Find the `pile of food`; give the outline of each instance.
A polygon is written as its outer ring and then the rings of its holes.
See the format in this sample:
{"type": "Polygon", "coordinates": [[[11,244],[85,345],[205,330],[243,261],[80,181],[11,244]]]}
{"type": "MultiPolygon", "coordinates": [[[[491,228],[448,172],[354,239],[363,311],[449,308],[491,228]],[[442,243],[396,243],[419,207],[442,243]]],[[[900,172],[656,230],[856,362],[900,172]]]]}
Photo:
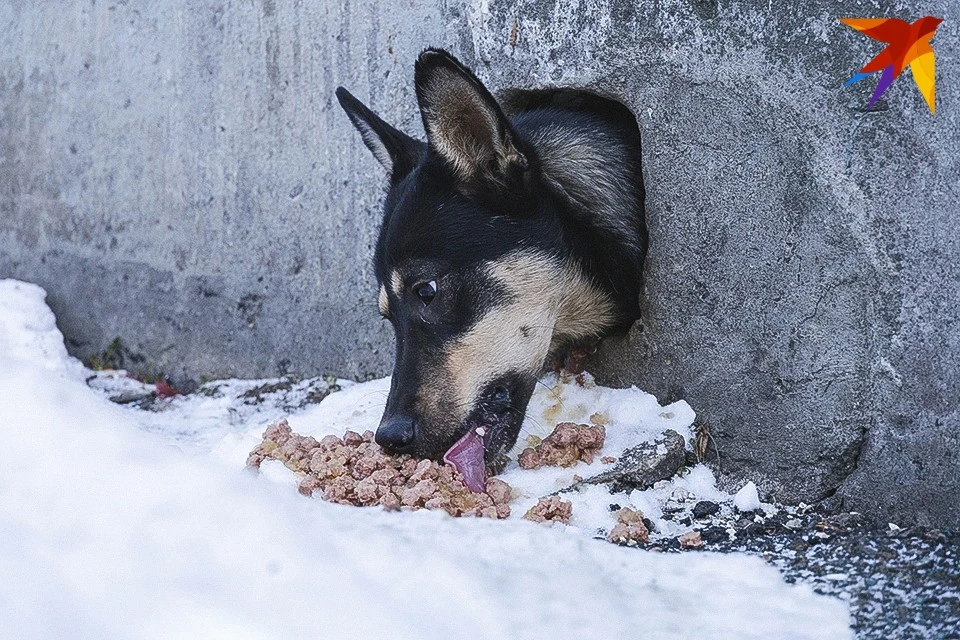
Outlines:
{"type": "Polygon", "coordinates": [[[518,462],[522,469],[535,469],[545,466],[570,467],[581,461],[591,464],[603,446],[605,439],[605,428],[601,425],[589,425],[564,422],[557,425],[553,432],[535,446],[526,448],[519,457],[518,462]]]}
{"type": "MultiPolygon", "coordinates": [[[[483,446],[480,438],[468,433],[445,457],[446,465],[430,460],[419,460],[408,455],[390,455],[374,442],[374,432],[357,433],[348,430],[342,438],[330,434],[319,440],[294,433],[287,420],[268,426],[261,443],[249,454],[247,465],[257,470],[266,459],[277,460],[300,476],[299,491],[308,496],[318,494],[327,501],[358,506],[380,506],[390,509],[441,509],[454,516],[475,516],[501,519],[510,516],[511,486],[497,478],[487,478],[469,471],[470,465],[463,465],[461,460],[478,455],[474,448],[483,446]],[[460,474],[461,467],[469,469],[467,475],[460,474]]],[[[605,435],[604,426],[567,423],[559,423],[552,433],[534,446],[524,450],[519,459],[521,468],[533,469],[545,466],[571,466],[582,460],[590,464],[603,446],[605,435]]],[[[556,496],[542,497],[523,517],[536,522],[568,522],[572,513],[571,503],[556,496]]],[[[646,532],[632,528],[625,532],[628,538],[645,541],[646,532]]]]}
{"type": "Polygon", "coordinates": [[[473,492],[465,484],[461,475],[450,466],[427,460],[419,460],[407,455],[391,456],[372,440],[374,435],[370,430],[360,434],[348,430],[342,438],[328,434],[318,442],[315,438],[294,434],[285,420],[267,427],[262,443],[252,451],[246,464],[257,469],[265,459],[277,460],[302,477],[298,488],[302,494],[310,496],[317,492],[327,501],[358,506],[381,506],[393,509],[442,509],[454,516],[476,516],[503,519],[510,515],[511,487],[497,478],[487,478],[483,492],[473,492]]]}
{"type": "Polygon", "coordinates": [[[633,546],[647,543],[649,539],[649,531],[643,520],[643,514],[628,507],[623,507],[616,512],[617,523],[610,532],[607,538],[609,542],[626,546],[633,546]]]}
{"type": "Polygon", "coordinates": [[[556,496],[547,496],[539,499],[537,504],[530,508],[523,517],[529,520],[540,523],[551,522],[559,522],[567,524],[572,514],[572,502],[563,500],[556,496]]]}

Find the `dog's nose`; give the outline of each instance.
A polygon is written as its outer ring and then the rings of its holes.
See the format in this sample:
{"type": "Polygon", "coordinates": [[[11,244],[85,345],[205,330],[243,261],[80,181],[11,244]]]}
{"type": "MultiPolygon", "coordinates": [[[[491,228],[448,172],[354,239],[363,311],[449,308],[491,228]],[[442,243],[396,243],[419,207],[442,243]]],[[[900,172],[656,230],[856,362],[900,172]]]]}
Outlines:
{"type": "Polygon", "coordinates": [[[411,452],[415,436],[415,423],[413,419],[407,416],[395,415],[380,425],[375,434],[375,442],[394,453],[406,453],[411,452]]]}

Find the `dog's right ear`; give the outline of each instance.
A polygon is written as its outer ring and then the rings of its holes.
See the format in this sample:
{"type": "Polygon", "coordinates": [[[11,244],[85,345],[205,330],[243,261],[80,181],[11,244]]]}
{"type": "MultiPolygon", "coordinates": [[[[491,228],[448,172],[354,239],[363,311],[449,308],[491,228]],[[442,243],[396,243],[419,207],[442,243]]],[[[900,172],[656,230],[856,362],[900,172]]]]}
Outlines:
{"type": "Polygon", "coordinates": [[[344,88],[339,86],[335,92],[340,104],[361,136],[363,141],[391,177],[391,181],[398,181],[409,173],[416,165],[423,153],[425,145],[393,127],[385,122],[344,88]]]}
{"type": "Polygon", "coordinates": [[[507,184],[527,170],[528,160],[519,145],[517,136],[496,100],[476,76],[448,52],[438,49],[426,49],[419,57],[415,66],[415,80],[417,97],[430,147],[445,161],[462,183],[469,185],[478,181],[507,184]]]}

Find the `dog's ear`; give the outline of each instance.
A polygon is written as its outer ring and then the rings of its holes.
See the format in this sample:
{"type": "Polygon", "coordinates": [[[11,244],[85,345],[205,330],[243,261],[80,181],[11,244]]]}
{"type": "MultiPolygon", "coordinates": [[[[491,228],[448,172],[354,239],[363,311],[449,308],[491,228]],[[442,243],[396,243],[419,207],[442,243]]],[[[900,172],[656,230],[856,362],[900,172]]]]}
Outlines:
{"type": "Polygon", "coordinates": [[[338,87],[336,95],[340,104],[361,136],[363,141],[394,181],[401,179],[415,167],[424,150],[424,144],[403,133],[385,122],[344,88],[338,87]]]}
{"type": "Polygon", "coordinates": [[[430,148],[442,157],[460,180],[465,184],[484,179],[504,184],[527,169],[528,160],[518,147],[516,134],[496,100],[472,72],[446,51],[428,48],[419,57],[415,66],[415,85],[419,105],[430,148]]]}

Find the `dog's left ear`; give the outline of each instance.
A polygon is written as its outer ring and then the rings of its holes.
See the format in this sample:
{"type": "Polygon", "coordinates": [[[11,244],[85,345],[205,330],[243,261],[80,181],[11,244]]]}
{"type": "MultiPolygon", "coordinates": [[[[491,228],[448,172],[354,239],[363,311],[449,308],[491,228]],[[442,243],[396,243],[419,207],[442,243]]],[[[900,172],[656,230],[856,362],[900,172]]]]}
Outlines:
{"type": "Polygon", "coordinates": [[[393,182],[397,182],[408,174],[417,164],[423,152],[423,143],[414,139],[385,122],[343,87],[338,87],[336,95],[342,107],[353,124],[360,134],[363,141],[391,177],[393,182]]]}
{"type": "Polygon", "coordinates": [[[528,159],[519,147],[517,136],[498,103],[475,75],[450,54],[440,49],[427,49],[419,57],[415,66],[415,85],[419,105],[430,147],[439,154],[462,182],[468,184],[478,181],[491,181],[501,184],[509,184],[528,168],[528,159]]]}

